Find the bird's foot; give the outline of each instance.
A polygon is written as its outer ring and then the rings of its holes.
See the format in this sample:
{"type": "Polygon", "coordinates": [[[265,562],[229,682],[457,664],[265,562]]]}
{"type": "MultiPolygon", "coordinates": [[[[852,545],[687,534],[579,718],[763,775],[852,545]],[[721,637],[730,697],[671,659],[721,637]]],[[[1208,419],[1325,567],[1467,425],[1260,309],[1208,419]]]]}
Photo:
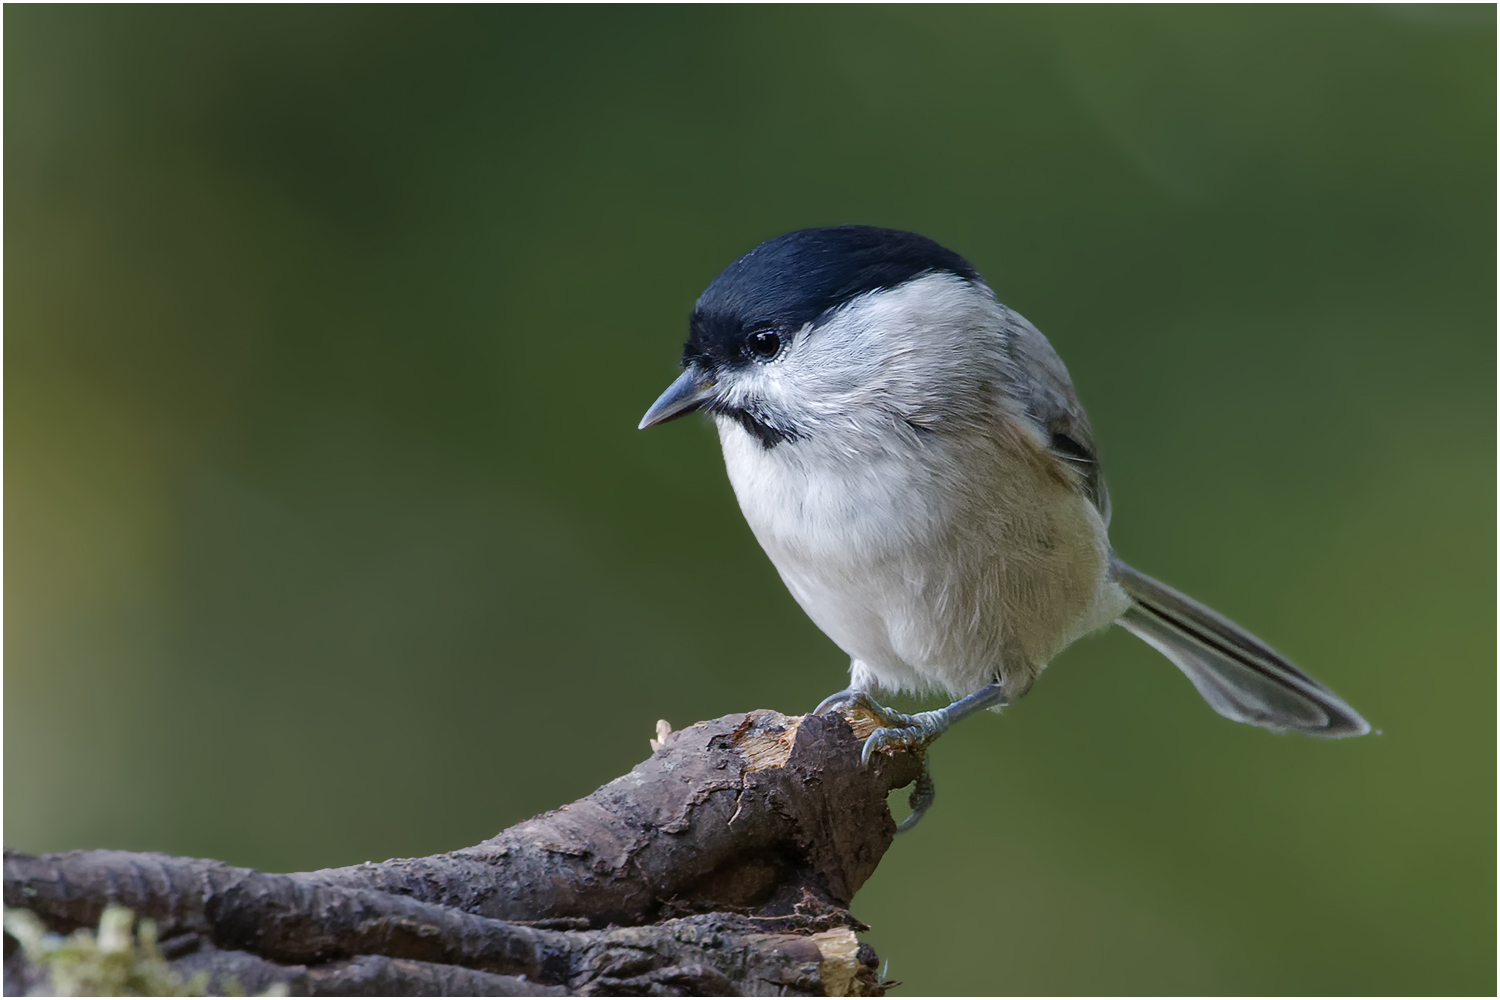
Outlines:
{"type": "MultiPolygon", "coordinates": [[[[883,706],[873,700],[867,692],[850,688],[832,695],[820,704],[814,714],[835,710],[860,712],[872,718],[880,725],[866,739],[861,752],[862,761],[867,767],[873,754],[878,751],[906,749],[922,752],[939,736],[959,720],[982,709],[1006,704],[1002,684],[994,683],[941,709],[920,712],[909,715],[883,706]]],[[[898,826],[898,832],[908,831],[918,823],[935,800],[935,787],[923,753],[920,771],[909,799],[912,811],[898,826]]]]}
{"type": "Polygon", "coordinates": [[[814,714],[821,715],[836,711],[847,715],[852,714],[863,715],[875,721],[879,726],[866,741],[862,754],[862,762],[868,765],[872,753],[882,745],[875,739],[883,733],[903,732],[915,725],[914,717],[879,704],[865,691],[849,688],[828,697],[815,709],[814,714]]]}
{"type": "MultiPolygon", "coordinates": [[[[902,750],[923,751],[951,725],[945,709],[926,711],[908,715],[883,708],[881,714],[870,712],[882,724],[866,740],[862,749],[862,761],[867,765],[876,751],[893,751],[902,750]]],[[[859,705],[868,711],[870,706],[859,705]]]]}
{"type": "MultiPolygon", "coordinates": [[[[857,712],[873,718],[880,725],[866,740],[862,749],[862,761],[867,767],[875,751],[889,748],[923,750],[946,726],[939,724],[938,713],[927,712],[908,715],[879,704],[865,692],[847,688],[827,698],[819,705],[814,715],[836,710],[857,712]]],[[[897,833],[908,831],[918,823],[935,800],[935,787],[925,756],[908,801],[911,811],[897,826],[897,833]]]]}
{"type": "Polygon", "coordinates": [[[814,712],[819,715],[835,710],[864,714],[880,724],[866,740],[862,750],[862,762],[867,765],[875,752],[881,750],[921,750],[951,725],[947,709],[922,712],[909,715],[879,704],[866,692],[847,688],[825,699],[814,712]]]}

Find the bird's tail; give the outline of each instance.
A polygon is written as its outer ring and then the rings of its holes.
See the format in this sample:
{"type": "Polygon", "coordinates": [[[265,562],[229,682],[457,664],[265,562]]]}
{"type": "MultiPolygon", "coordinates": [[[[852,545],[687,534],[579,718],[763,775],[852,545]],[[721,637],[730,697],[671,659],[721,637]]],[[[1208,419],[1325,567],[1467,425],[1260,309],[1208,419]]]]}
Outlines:
{"type": "Polygon", "coordinates": [[[1260,640],[1212,610],[1134,569],[1111,555],[1111,574],[1132,599],[1131,607],[1119,618],[1117,623],[1168,657],[1189,679],[1214,710],[1229,719],[1276,730],[1294,730],[1313,736],[1333,738],[1366,735],[1372,728],[1352,707],[1260,640]]]}

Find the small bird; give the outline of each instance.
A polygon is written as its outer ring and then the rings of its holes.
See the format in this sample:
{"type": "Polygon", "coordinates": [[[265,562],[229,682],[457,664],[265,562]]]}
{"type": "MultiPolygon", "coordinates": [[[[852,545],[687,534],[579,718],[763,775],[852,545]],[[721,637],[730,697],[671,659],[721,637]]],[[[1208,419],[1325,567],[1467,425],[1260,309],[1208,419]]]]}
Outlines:
{"type": "MultiPolygon", "coordinates": [[[[1109,543],[1110,502],[1091,429],[1064,364],[1041,332],[1002,302],[965,258],[918,234],[855,225],[795,231],[762,244],[732,263],[705,289],[692,312],[681,374],[639,421],[642,429],[703,409],[716,424],[729,477],[746,520],[795,600],[850,659],[850,684],[816,709],[862,708],[881,723],[862,748],[865,760],[882,747],[924,748],[960,718],[1011,703],[1026,693],[1048,662],[1077,638],[1116,622],[1174,662],[1215,710],[1234,721],[1323,737],[1363,736],[1371,726],[1348,704],[1261,641],[1219,614],[1122,562],[1109,543]],[[899,692],[950,696],[946,708],[906,715],[875,700],[899,692]]],[[[925,762],[903,830],[915,825],[934,799],[925,762]]]]}

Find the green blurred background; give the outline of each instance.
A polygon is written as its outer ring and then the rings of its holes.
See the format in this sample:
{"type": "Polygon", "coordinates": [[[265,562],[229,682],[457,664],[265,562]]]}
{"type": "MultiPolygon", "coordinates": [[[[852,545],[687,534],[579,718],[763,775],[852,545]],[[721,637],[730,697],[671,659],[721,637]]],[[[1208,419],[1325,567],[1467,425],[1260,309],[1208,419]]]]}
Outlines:
{"type": "Polygon", "coordinates": [[[856,221],[919,230],[963,253],[1058,346],[1091,410],[1115,498],[1115,544],[1126,558],[1238,619],[1325,679],[1385,732],[1353,742],[1280,737],[1219,719],[1170,665],[1119,629],[1076,645],[1013,710],[959,727],[934,750],[940,800],[919,831],[898,841],[854,906],[908,993],[1493,993],[1495,986],[1495,31],[1494,8],[103,8],[10,6],[5,13],[5,844],[32,851],[103,846],[204,856],[295,871],[453,849],[585,793],[643,759],[658,716],[678,724],[762,706],[799,713],[842,685],[846,661],[793,604],[740,518],[706,421],[637,433],[635,421],[673,376],[691,302],[721,267],[762,240],[794,228],[856,221]]]}

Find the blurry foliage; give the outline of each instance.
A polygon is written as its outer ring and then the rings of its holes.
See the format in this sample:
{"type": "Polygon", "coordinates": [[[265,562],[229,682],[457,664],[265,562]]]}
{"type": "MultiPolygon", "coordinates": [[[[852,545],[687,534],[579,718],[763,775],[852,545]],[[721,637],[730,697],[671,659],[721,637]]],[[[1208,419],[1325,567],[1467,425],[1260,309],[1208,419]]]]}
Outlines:
{"type": "Polygon", "coordinates": [[[138,939],[132,931],[135,915],[128,908],[110,905],[102,913],[97,934],[83,928],[66,937],[49,933],[36,917],[25,909],[6,909],[4,916],[5,931],[19,942],[30,962],[47,969],[53,996],[206,996],[207,974],[203,972],[187,983],[168,966],[157,946],[156,925],[151,921],[142,921],[138,939]]]}
{"type": "Polygon", "coordinates": [[[94,847],[162,850],[287,871],[455,848],[590,790],[643,757],[654,719],[676,724],[762,706],[801,712],[843,684],[844,659],[795,606],[741,520],[709,429],[688,420],[641,435],[635,421],[672,377],[691,302],[718,270],[759,241],[797,227],[859,221],[918,230],[956,249],[1052,340],[1072,371],[1102,447],[1122,556],[1242,622],[1341,693],[1385,734],[1333,744],[1268,734],[1219,720],[1161,657],[1117,631],[1078,644],[1011,710],[958,728],[933,750],[938,805],[855,901],[894,977],[929,993],[1493,993],[1494,985],[1495,44],[1493,7],[1019,7],[7,7],[5,13],[6,844],[31,851],[94,847]]]}
{"type": "MultiPolygon", "coordinates": [[[[169,966],[158,948],[156,924],[144,918],[136,928],[132,910],[112,904],[102,912],[97,933],[82,928],[65,937],[50,933],[32,913],[23,909],[5,909],[4,931],[19,942],[29,962],[46,969],[51,995],[67,997],[82,996],[206,996],[209,976],[205,971],[186,980],[169,966]]],[[[231,983],[228,996],[244,996],[231,983]]],[[[285,988],[262,995],[286,996],[285,988]]]]}

